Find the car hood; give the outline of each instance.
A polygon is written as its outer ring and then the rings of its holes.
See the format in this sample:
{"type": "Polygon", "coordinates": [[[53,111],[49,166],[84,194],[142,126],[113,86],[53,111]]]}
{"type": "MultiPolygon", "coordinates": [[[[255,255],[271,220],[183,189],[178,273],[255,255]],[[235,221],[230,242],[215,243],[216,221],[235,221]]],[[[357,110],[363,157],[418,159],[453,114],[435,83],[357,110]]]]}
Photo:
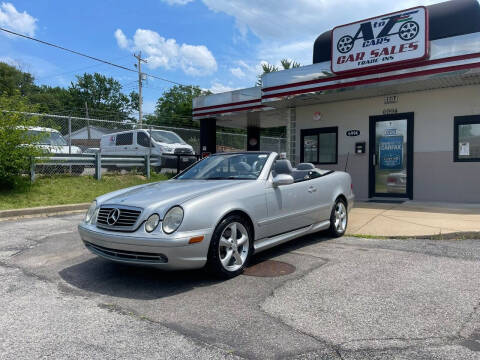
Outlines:
{"type": "Polygon", "coordinates": [[[107,204],[124,205],[159,211],[161,213],[167,210],[172,206],[181,204],[184,202],[205,194],[210,194],[214,191],[220,190],[224,188],[235,186],[245,182],[241,180],[170,180],[160,182],[147,184],[121,190],[101,196],[96,200],[101,204],[107,204]]]}
{"type": "MultiPolygon", "coordinates": [[[[36,146],[49,152],[49,153],[56,154],[69,154],[69,146],[58,146],[54,145],[38,144],[39,145],[34,145],[36,146]]],[[[71,154],[81,154],[82,152],[80,148],[76,146],[71,146],[71,154]]]]}

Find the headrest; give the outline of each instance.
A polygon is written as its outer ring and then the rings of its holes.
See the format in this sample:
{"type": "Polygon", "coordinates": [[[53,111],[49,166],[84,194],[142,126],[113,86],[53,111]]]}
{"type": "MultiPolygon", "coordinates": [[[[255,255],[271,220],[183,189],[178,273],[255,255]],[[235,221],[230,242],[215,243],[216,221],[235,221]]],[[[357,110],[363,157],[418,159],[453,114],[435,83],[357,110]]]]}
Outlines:
{"type": "Polygon", "coordinates": [[[290,161],[285,159],[286,160],[281,159],[283,160],[276,160],[274,170],[276,174],[286,174],[291,175],[293,170],[291,165],[290,161]]]}
{"type": "Polygon", "coordinates": [[[301,163],[297,165],[296,169],[299,170],[311,170],[315,169],[315,166],[311,163],[301,163]]]}
{"type": "Polygon", "coordinates": [[[250,165],[244,162],[239,162],[235,164],[233,164],[233,167],[236,171],[241,172],[249,172],[251,169],[250,165]]]}

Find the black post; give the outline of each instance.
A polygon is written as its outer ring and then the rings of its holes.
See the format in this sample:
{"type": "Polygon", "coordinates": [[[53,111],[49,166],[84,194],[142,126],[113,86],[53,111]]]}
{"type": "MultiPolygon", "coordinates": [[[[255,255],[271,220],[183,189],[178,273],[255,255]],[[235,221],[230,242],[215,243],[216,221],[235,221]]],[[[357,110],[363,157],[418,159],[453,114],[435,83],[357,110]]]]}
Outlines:
{"type": "Polygon", "coordinates": [[[95,179],[97,180],[101,180],[101,154],[100,152],[96,152],[95,155],[95,179]]]}
{"type": "Polygon", "coordinates": [[[256,126],[248,126],[247,129],[247,151],[260,151],[260,128],[256,126]]]}
{"type": "Polygon", "coordinates": [[[204,154],[209,155],[207,154],[212,154],[216,152],[216,120],[217,119],[213,118],[200,119],[200,155],[204,154]]]}

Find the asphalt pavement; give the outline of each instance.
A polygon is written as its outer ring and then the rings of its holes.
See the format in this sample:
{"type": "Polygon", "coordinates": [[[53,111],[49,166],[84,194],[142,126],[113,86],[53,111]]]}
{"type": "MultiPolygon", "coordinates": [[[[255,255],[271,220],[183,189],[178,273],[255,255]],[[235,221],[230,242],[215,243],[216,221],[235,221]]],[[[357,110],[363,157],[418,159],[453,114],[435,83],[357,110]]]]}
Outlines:
{"type": "Polygon", "coordinates": [[[386,240],[351,238],[332,239],[322,233],[301,238],[256,256],[253,263],[259,265],[268,260],[280,261],[295,266],[295,271],[284,276],[264,277],[243,275],[229,281],[218,281],[201,271],[165,272],[155,269],[110,263],[89,253],[80,242],[76,228],[83,215],[61,216],[1,221],[0,229],[0,359],[64,358],[146,359],[294,358],[302,359],[480,359],[480,240],[386,240]]]}

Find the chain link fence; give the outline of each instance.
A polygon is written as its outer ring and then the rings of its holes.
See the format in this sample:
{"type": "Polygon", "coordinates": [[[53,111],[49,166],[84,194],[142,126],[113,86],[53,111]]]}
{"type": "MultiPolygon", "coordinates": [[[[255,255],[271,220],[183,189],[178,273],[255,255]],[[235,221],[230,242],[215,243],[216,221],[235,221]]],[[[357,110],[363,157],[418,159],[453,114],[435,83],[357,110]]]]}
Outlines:
{"type": "MultiPolygon", "coordinates": [[[[118,121],[50,114],[25,113],[29,116],[35,116],[37,127],[30,131],[42,132],[42,146],[47,154],[58,156],[65,155],[95,154],[99,152],[117,156],[139,156],[152,155],[149,145],[142,146],[138,133],[132,131],[132,135],[122,135],[124,139],[120,141],[123,146],[118,146],[120,139],[117,133],[140,129],[138,124],[130,120],[118,121]],[[118,145],[106,151],[103,147],[106,143],[118,145]],[[101,138],[105,138],[101,147],[101,138]]],[[[175,172],[194,162],[196,157],[188,156],[190,154],[200,154],[200,130],[196,128],[165,126],[156,126],[144,124],[143,129],[168,140],[165,149],[171,151],[172,156],[165,156],[161,166],[152,166],[153,171],[175,172]],[[175,145],[168,146],[168,142],[170,143],[175,145]],[[183,155],[179,157],[175,155],[183,155]]],[[[47,161],[33,163],[32,168],[36,175],[70,174],[75,175],[94,175],[95,169],[89,161],[84,163],[80,161],[74,164],[70,162],[65,165],[58,161],[47,161]]],[[[247,138],[246,131],[243,133],[219,129],[216,134],[217,152],[244,151],[247,146],[247,138]]],[[[280,153],[286,151],[286,141],[283,135],[279,136],[260,136],[260,147],[262,151],[275,151],[280,153]]],[[[102,173],[114,172],[119,173],[133,172],[144,173],[146,169],[119,163],[115,164],[102,165],[102,173]]]]}

